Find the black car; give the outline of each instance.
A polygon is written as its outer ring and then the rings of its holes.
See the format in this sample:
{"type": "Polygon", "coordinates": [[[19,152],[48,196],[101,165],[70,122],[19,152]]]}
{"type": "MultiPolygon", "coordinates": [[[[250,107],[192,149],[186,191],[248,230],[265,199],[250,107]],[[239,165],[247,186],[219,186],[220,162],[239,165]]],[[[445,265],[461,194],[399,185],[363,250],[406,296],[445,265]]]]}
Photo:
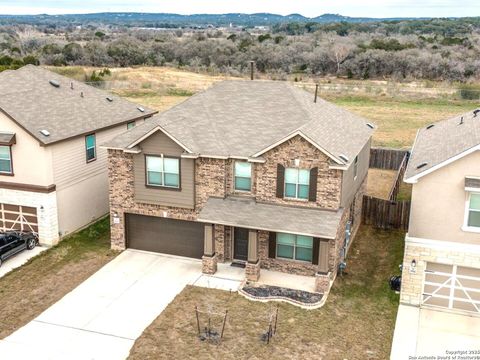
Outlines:
{"type": "Polygon", "coordinates": [[[8,258],[26,249],[31,250],[37,245],[38,241],[38,237],[35,233],[27,232],[7,231],[9,232],[0,232],[0,266],[8,258]]]}

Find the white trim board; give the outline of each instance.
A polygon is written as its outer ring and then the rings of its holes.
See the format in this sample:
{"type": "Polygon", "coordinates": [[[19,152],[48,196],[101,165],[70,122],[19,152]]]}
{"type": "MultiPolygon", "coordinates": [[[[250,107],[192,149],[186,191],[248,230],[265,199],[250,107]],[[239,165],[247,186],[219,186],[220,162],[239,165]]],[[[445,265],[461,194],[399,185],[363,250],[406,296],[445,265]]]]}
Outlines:
{"type": "Polygon", "coordinates": [[[470,244],[455,242],[422,238],[410,237],[407,232],[405,239],[406,245],[411,244],[416,245],[420,245],[425,247],[444,250],[449,251],[471,253],[476,253],[480,254],[480,245],[470,244]]]}

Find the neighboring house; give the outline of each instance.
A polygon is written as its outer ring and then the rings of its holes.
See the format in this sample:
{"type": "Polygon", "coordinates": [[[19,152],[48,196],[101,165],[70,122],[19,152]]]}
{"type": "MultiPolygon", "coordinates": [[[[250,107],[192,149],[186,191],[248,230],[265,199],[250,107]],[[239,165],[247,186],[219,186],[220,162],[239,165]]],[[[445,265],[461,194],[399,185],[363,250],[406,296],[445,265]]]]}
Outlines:
{"type": "Polygon", "coordinates": [[[412,184],[412,204],[409,229],[405,242],[404,268],[402,278],[401,303],[404,304],[470,314],[480,314],[480,114],[477,110],[454,118],[427,126],[418,132],[405,176],[405,182],[412,184]]]}
{"type": "Polygon", "coordinates": [[[253,81],[225,81],[193,97],[105,144],[109,151],[110,202],[112,225],[112,247],[116,249],[132,248],[203,259],[203,272],[216,273],[217,262],[235,262],[245,264],[247,279],[256,281],[262,268],[315,277],[317,290],[322,292],[328,289],[358,227],[369,162],[370,144],[373,127],[362,118],[320,99],[315,103],[313,95],[285,82],[253,81]]]}
{"type": "Polygon", "coordinates": [[[97,146],[154,114],[154,112],[95,88],[59,75],[42,68],[29,65],[18,70],[0,72],[0,230],[14,229],[38,232],[41,244],[54,245],[61,237],[78,229],[107,213],[108,208],[107,152],[97,146]]]}

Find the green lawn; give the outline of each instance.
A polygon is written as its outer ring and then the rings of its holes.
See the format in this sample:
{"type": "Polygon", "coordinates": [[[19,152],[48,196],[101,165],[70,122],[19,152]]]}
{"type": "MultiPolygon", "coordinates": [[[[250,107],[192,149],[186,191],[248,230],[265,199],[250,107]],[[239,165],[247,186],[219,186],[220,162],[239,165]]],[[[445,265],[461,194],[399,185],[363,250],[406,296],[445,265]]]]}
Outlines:
{"type": "MultiPolygon", "coordinates": [[[[269,310],[274,303],[252,302],[235,293],[194,287],[186,287],[156,320],[149,326],[135,343],[129,359],[278,359],[282,358],[303,359],[387,359],[389,355],[399,297],[388,288],[388,280],[390,276],[399,272],[398,268],[403,256],[403,232],[375,230],[364,226],[357,236],[349,254],[347,273],[337,279],[325,306],[316,310],[306,310],[284,303],[279,303],[279,317],[278,330],[270,345],[266,345],[259,337],[267,330],[269,310]],[[220,312],[229,309],[224,339],[220,345],[209,344],[198,340],[194,308],[197,304],[202,309],[220,312]]],[[[219,330],[221,320],[216,316],[213,321],[219,330]]],[[[205,318],[201,318],[202,326],[206,324],[205,318]]]]}
{"type": "Polygon", "coordinates": [[[35,257],[23,266],[14,270],[0,279],[0,334],[0,339],[7,336],[36,317],[89,277],[104,265],[113,259],[118,253],[110,250],[110,242],[109,219],[105,218],[80,232],[72,235],[62,241],[57,245],[35,257]]]}

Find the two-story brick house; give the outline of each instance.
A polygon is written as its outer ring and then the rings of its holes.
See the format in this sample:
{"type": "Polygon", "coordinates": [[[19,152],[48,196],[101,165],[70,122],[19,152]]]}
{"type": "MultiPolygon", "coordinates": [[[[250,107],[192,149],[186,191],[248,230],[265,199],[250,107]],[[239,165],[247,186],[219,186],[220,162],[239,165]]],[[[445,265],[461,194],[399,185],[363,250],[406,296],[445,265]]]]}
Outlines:
{"type": "Polygon", "coordinates": [[[219,262],[239,262],[245,264],[247,279],[258,280],[261,268],[317,277],[317,291],[328,290],[360,221],[359,216],[368,168],[371,136],[374,127],[363,119],[321,99],[314,101],[314,96],[285,82],[255,81],[226,81],[216,85],[105,144],[109,151],[110,202],[112,223],[112,247],[118,249],[132,248],[197,258],[202,258],[204,273],[215,273],[219,262]]]}
{"type": "Polygon", "coordinates": [[[97,145],[104,142],[134,126],[143,122],[146,117],[152,116],[155,112],[104,91],[36,66],[29,65],[19,69],[0,73],[0,231],[17,230],[38,232],[41,244],[50,245],[57,243],[60,238],[81,228],[109,212],[107,170],[107,151],[97,145]]]}

